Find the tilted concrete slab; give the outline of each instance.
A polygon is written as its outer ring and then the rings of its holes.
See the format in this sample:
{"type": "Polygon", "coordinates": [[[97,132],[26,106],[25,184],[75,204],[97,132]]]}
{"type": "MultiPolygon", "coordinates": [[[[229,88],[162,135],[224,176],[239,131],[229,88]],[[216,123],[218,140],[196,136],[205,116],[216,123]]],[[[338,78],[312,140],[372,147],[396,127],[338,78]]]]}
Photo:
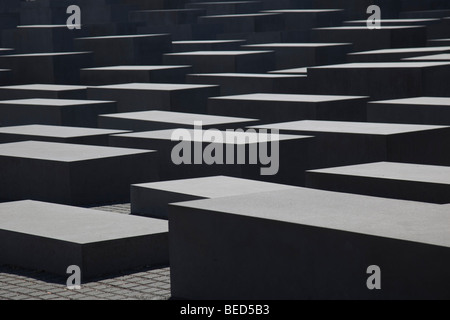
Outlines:
{"type": "Polygon", "coordinates": [[[74,265],[80,267],[83,280],[98,276],[124,271],[138,267],[168,265],[168,226],[166,221],[104,212],[95,210],[53,204],[34,201],[20,201],[0,204],[0,263],[41,271],[45,271],[65,276],[68,267],[74,265]]]}
{"type": "Polygon", "coordinates": [[[27,99],[37,98],[52,99],[86,99],[86,95],[87,87],[83,86],[64,85],[44,84],[28,84],[24,85],[5,86],[0,87],[0,100],[27,99]]]}
{"type": "Polygon", "coordinates": [[[383,162],[308,171],[307,175],[307,186],[313,188],[333,191],[354,193],[382,197],[434,203],[441,204],[450,203],[450,167],[419,165],[415,164],[383,162]]]}
{"type": "Polygon", "coordinates": [[[156,153],[148,150],[142,150],[81,145],[31,141],[0,144],[0,197],[2,201],[20,200],[29,199],[58,203],[76,205],[102,204],[106,203],[125,202],[129,200],[129,186],[134,183],[140,183],[158,180],[156,153]]]}
{"type": "Polygon", "coordinates": [[[118,107],[118,112],[127,112],[151,110],[161,110],[172,111],[206,113],[206,105],[208,97],[219,95],[220,91],[218,86],[208,85],[178,84],[164,83],[126,83],[128,84],[107,85],[88,88],[88,99],[102,99],[106,98],[112,100],[117,101],[118,107]]]}
{"type": "Polygon", "coordinates": [[[306,75],[301,75],[289,74],[291,75],[282,74],[262,73],[264,74],[246,73],[211,73],[207,74],[189,74],[187,77],[187,83],[204,84],[213,84],[220,85],[221,95],[230,95],[254,93],[297,93],[305,91],[308,91],[307,79],[306,75]]]}
{"type": "Polygon", "coordinates": [[[442,97],[416,97],[412,98],[408,98],[369,102],[367,107],[368,121],[373,122],[396,123],[422,124],[445,125],[450,125],[450,98],[442,97]]]}
{"type": "Polygon", "coordinates": [[[210,98],[208,102],[208,110],[210,114],[232,116],[257,118],[266,123],[268,122],[311,119],[330,120],[350,120],[360,121],[366,119],[366,112],[365,108],[367,101],[367,97],[354,96],[320,95],[298,94],[269,94],[259,93],[255,94],[239,95],[210,98]]]}
{"type": "Polygon", "coordinates": [[[183,83],[187,74],[192,72],[192,68],[189,66],[137,66],[130,65],[128,66],[115,66],[91,68],[81,69],[81,82],[87,85],[105,85],[112,84],[135,83],[140,82],[144,83],[148,82],[171,83],[183,83]]]}
{"type": "Polygon", "coordinates": [[[239,50],[235,51],[198,51],[166,54],[164,54],[164,64],[171,64],[192,65],[194,73],[216,73],[231,72],[254,73],[264,72],[275,69],[275,55],[274,51],[268,50],[239,50]]]}
{"type": "Polygon", "coordinates": [[[450,74],[450,63],[438,62],[373,62],[371,63],[353,63],[334,65],[313,67],[308,69],[308,76],[312,89],[315,93],[365,95],[369,96],[373,99],[389,99],[428,95],[447,96],[449,91],[449,83],[439,80],[446,77],[450,74]],[[352,79],[349,81],[342,81],[342,79],[352,79]]]}
{"type": "Polygon", "coordinates": [[[0,101],[0,125],[5,126],[35,124],[57,125],[70,126],[97,127],[97,118],[99,114],[110,113],[116,112],[117,108],[116,103],[111,101],[89,100],[55,99],[43,99],[38,98],[34,99],[29,99],[7,100],[0,101]]]}
{"type": "Polygon", "coordinates": [[[116,134],[125,133],[128,131],[120,130],[113,130],[73,127],[40,125],[22,125],[24,126],[4,127],[0,127],[0,143],[4,143],[24,141],[30,141],[28,140],[39,141],[69,143],[108,146],[109,144],[109,135],[116,134]]]}
{"type": "Polygon", "coordinates": [[[235,299],[266,300],[287,299],[434,299],[450,297],[450,291],[447,284],[450,279],[450,237],[448,233],[450,222],[448,211],[444,206],[299,188],[294,190],[287,190],[188,202],[170,205],[169,212],[170,233],[169,238],[171,269],[171,289],[173,297],[192,299],[235,299]],[[381,267],[382,290],[369,290],[367,286],[368,268],[374,265],[381,267]]]}
{"type": "Polygon", "coordinates": [[[120,147],[157,150],[159,159],[159,175],[162,180],[187,179],[208,176],[222,175],[295,185],[304,185],[304,175],[307,164],[309,149],[312,137],[300,135],[278,135],[274,132],[268,131],[264,132],[239,130],[233,131],[203,130],[196,128],[194,129],[178,129],[142,132],[114,135],[110,136],[110,145],[120,147]],[[186,152],[182,163],[177,165],[173,161],[172,153],[179,156],[181,146],[186,152]],[[264,146],[280,150],[267,155],[269,164],[263,164],[264,146]],[[211,152],[211,148],[215,148],[215,157],[212,164],[208,164],[203,156],[211,152]],[[244,161],[237,161],[240,154],[244,161]],[[191,148],[190,155],[187,148],[191,148]]]}
{"type": "Polygon", "coordinates": [[[284,190],[295,188],[291,186],[237,178],[224,176],[209,177],[169,181],[132,185],[131,188],[131,210],[132,214],[157,218],[168,219],[168,205],[172,203],[203,199],[234,196],[254,193],[284,190]]]}
{"type": "Polygon", "coordinates": [[[137,131],[147,131],[171,129],[182,128],[194,128],[195,122],[201,122],[204,128],[227,129],[244,128],[253,123],[257,123],[258,120],[254,119],[217,116],[201,114],[181,113],[176,112],[152,110],[153,111],[146,111],[127,113],[119,113],[99,116],[99,127],[103,128],[128,130],[137,131]]]}
{"type": "Polygon", "coordinates": [[[258,129],[276,129],[285,134],[292,134],[311,135],[315,137],[315,143],[311,146],[310,163],[314,169],[345,165],[381,161],[403,162],[450,166],[450,155],[446,146],[450,132],[449,126],[418,125],[356,122],[320,121],[310,121],[306,120],[257,126],[252,127],[258,129]]]}

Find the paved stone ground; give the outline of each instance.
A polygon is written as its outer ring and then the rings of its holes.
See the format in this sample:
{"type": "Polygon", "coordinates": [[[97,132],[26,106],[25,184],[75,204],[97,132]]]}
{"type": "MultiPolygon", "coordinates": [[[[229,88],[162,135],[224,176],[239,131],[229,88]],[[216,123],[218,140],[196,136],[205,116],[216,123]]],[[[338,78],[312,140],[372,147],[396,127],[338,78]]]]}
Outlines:
{"type": "MultiPolygon", "coordinates": [[[[94,279],[87,283],[83,283],[80,290],[69,290],[65,287],[67,278],[43,272],[34,271],[8,266],[0,266],[0,300],[166,300],[170,298],[170,285],[169,268],[164,268],[150,269],[146,268],[128,271],[127,273],[119,274],[104,278],[94,279]]],[[[115,205],[94,208],[96,209],[115,213],[126,214],[130,214],[130,204],[115,205]]]]}

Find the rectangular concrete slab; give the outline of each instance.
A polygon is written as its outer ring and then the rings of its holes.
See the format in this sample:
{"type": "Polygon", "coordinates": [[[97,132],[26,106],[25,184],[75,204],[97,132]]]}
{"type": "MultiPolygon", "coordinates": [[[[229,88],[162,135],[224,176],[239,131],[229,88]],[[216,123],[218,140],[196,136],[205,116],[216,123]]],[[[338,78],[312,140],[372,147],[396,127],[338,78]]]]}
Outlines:
{"type": "Polygon", "coordinates": [[[426,26],[381,26],[380,29],[371,30],[364,26],[347,26],[320,28],[313,29],[313,40],[319,42],[330,42],[353,43],[353,47],[354,51],[362,51],[386,48],[397,48],[418,47],[425,46],[427,38],[426,26]]]}
{"type": "Polygon", "coordinates": [[[307,174],[307,180],[306,184],[308,187],[333,191],[354,193],[382,197],[408,200],[443,204],[450,203],[450,167],[438,166],[431,166],[402,163],[380,162],[359,165],[333,168],[309,171],[307,174]]]}
{"type": "Polygon", "coordinates": [[[274,51],[266,50],[240,50],[236,51],[200,51],[164,54],[164,64],[171,64],[192,65],[194,73],[217,73],[230,72],[257,73],[264,72],[275,69],[275,55],[274,51]]]}
{"type": "Polygon", "coordinates": [[[92,100],[56,99],[35,98],[29,99],[6,100],[0,101],[0,126],[8,126],[34,124],[57,125],[66,126],[97,127],[97,118],[99,114],[112,113],[117,111],[116,103],[112,101],[92,100]]]}
{"type": "Polygon", "coordinates": [[[423,124],[444,125],[450,125],[450,98],[442,97],[415,97],[413,98],[408,98],[369,102],[367,107],[368,121],[373,122],[396,123],[423,124]]]}
{"type": "Polygon", "coordinates": [[[312,146],[310,157],[310,162],[314,169],[379,161],[405,162],[446,166],[450,165],[450,155],[446,148],[450,127],[444,126],[377,123],[357,122],[322,121],[309,121],[305,120],[274,124],[270,124],[252,127],[258,129],[276,129],[285,134],[292,134],[311,135],[315,137],[315,142],[312,146]]]}
{"type": "Polygon", "coordinates": [[[54,142],[69,143],[108,146],[109,144],[109,135],[116,134],[125,133],[128,131],[120,130],[112,130],[74,127],[58,126],[36,125],[22,125],[24,126],[4,127],[0,127],[0,143],[4,143],[24,141],[29,141],[27,140],[54,142]]]}
{"type": "Polygon", "coordinates": [[[40,84],[29,84],[25,85],[6,86],[0,87],[0,100],[27,99],[35,98],[52,99],[86,99],[86,95],[87,87],[82,86],[64,85],[40,84]]]}
{"type": "Polygon", "coordinates": [[[249,73],[209,73],[207,74],[189,74],[187,77],[187,83],[204,84],[211,84],[220,86],[221,95],[232,95],[254,93],[299,93],[308,90],[307,79],[306,75],[284,74],[277,74],[265,73],[261,74],[249,73]]]}
{"type": "Polygon", "coordinates": [[[131,188],[131,212],[135,215],[166,219],[168,218],[168,205],[171,203],[202,199],[225,197],[263,192],[291,189],[296,187],[284,185],[224,176],[209,177],[169,181],[132,185],[131,188]]]}
{"type": "Polygon", "coordinates": [[[208,128],[220,129],[227,130],[225,129],[243,128],[259,121],[255,119],[227,117],[201,114],[182,113],[166,111],[150,110],[152,111],[146,111],[127,113],[119,113],[99,116],[99,127],[103,128],[128,130],[137,131],[147,131],[171,129],[182,128],[194,128],[195,122],[201,122],[203,127],[208,128]]]}
{"type": "Polygon", "coordinates": [[[102,99],[107,97],[112,100],[117,101],[118,107],[118,112],[127,112],[151,110],[159,110],[200,113],[206,113],[206,108],[207,98],[211,96],[217,96],[220,92],[218,86],[206,85],[180,84],[162,83],[126,83],[128,84],[107,85],[88,88],[88,99],[102,99]]]}
{"type": "Polygon", "coordinates": [[[450,64],[443,62],[374,62],[370,63],[353,63],[334,65],[313,67],[308,69],[308,76],[311,86],[310,88],[316,93],[361,95],[365,95],[369,96],[373,99],[389,99],[410,97],[427,95],[448,96],[449,89],[448,83],[439,80],[446,77],[450,74],[450,64]],[[342,79],[352,79],[349,81],[342,81],[342,79]]]}
{"type": "Polygon", "coordinates": [[[130,133],[110,136],[110,145],[120,147],[158,150],[159,164],[159,175],[162,180],[170,180],[222,175],[295,185],[303,185],[309,147],[312,138],[308,136],[292,135],[279,135],[275,132],[268,131],[264,132],[239,130],[223,131],[202,129],[196,126],[195,129],[178,129],[130,133]],[[264,151],[265,146],[274,152],[266,150],[268,159],[263,165],[264,151]],[[205,160],[211,153],[214,148],[215,159],[205,160]],[[178,160],[183,153],[183,161],[178,160]],[[263,174],[264,170],[270,168],[267,173],[263,174]]]}
{"type": "Polygon", "coordinates": [[[307,95],[309,94],[270,94],[258,93],[256,94],[238,95],[221,97],[209,98],[208,109],[210,114],[244,117],[253,117],[265,122],[312,119],[329,120],[365,120],[366,116],[365,106],[368,98],[359,96],[307,95]]]}
{"type": "Polygon", "coordinates": [[[309,66],[326,65],[337,63],[342,63],[347,61],[346,57],[352,50],[352,43],[268,43],[266,44],[256,44],[243,46],[243,49],[266,50],[271,50],[275,51],[276,65],[276,69],[285,69],[303,67],[309,66]]]}
{"type": "Polygon", "coordinates": [[[448,233],[450,222],[448,211],[445,206],[297,188],[297,189],[171,204],[169,211],[170,232],[169,236],[172,296],[189,299],[245,299],[258,300],[337,299],[447,299],[450,295],[447,283],[450,279],[450,237],[448,233]],[[369,277],[366,270],[373,265],[381,267],[382,290],[369,290],[366,284],[369,277]]]}
{"type": "Polygon", "coordinates": [[[157,165],[157,157],[154,152],[147,150],[117,148],[71,144],[30,141],[0,144],[0,200],[6,201],[30,199],[64,204],[83,205],[125,202],[129,200],[129,186],[134,183],[152,182],[158,180],[157,165]]]}
{"type": "Polygon", "coordinates": [[[151,65],[143,66],[129,65],[127,66],[113,66],[81,69],[81,82],[87,85],[95,86],[100,85],[132,83],[142,82],[143,83],[151,82],[168,83],[180,83],[184,82],[186,74],[191,73],[192,69],[190,66],[149,66],[151,65]]]}
{"type": "Polygon", "coordinates": [[[82,280],[119,272],[138,267],[168,265],[168,227],[167,222],[159,220],[104,212],[100,211],[33,201],[20,201],[0,204],[0,263],[41,271],[45,271],[65,276],[68,267],[74,265],[80,267],[82,280]]]}

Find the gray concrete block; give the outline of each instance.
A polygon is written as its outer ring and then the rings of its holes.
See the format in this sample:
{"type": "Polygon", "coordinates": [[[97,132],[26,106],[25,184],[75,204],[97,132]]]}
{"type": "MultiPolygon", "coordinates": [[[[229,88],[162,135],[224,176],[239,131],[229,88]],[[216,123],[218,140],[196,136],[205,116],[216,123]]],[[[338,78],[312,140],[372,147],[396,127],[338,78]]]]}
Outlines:
{"type": "Polygon", "coordinates": [[[171,205],[169,211],[170,232],[169,237],[171,272],[171,289],[173,297],[192,299],[294,300],[303,299],[449,299],[450,293],[447,283],[450,279],[450,238],[448,232],[450,225],[448,210],[445,206],[330,192],[301,188],[296,189],[223,198],[202,200],[171,205]],[[366,269],[374,264],[381,268],[381,290],[369,290],[366,284],[370,276],[366,269]]]}
{"type": "Polygon", "coordinates": [[[190,134],[190,140],[183,140],[176,134],[180,133],[176,130],[169,130],[142,132],[114,135],[110,136],[110,145],[118,147],[158,150],[159,164],[158,172],[161,180],[170,180],[222,175],[294,185],[304,185],[304,174],[306,169],[309,149],[312,137],[297,135],[272,135],[269,131],[267,135],[257,132],[222,131],[222,140],[213,143],[213,137],[204,137],[206,130],[198,130],[184,129],[184,133],[190,134]],[[180,145],[181,141],[191,148],[190,164],[184,162],[177,166],[172,160],[172,153],[175,147],[180,145]],[[222,156],[218,153],[215,157],[220,158],[220,162],[216,161],[210,165],[203,160],[197,163],[195,150],[201,150],[202,157],[207,147],[214,147],[223,150],[222,156]],[[263,144],[271,146],[273,142],[278,143],[279,153],[272,155],[271,163],[267,165],[262,164],[259,154],[263,144]],[[270,167],[275,168],[277,155],[280,169],[272,175],[261,175],[261,169],[270,167]],[[245,150],[244,164],[239,164],[237,159],[239,154],[243,154],[245,150]],[[256,154],[251,152],[258,151],[258,158],[254,163],[250,161],[256,154]],[[234,160],[232,164],[228,160],[231,156],[234,160]]]}
{"type": "Polygon", "coordinates": [[[111,101],[79,100],[49,99],[40,99],[35,99],[7,100],[0,101],[0,126],[24,125],[29,124],[38,124],[87,127],[97,127],[97,117],[101,114],[116,112],[116,103],[111,101]]]}
{"type": "Polygon", "coordinates": [[[387,63],[375,62],[373,63],[353,63],[336,65],[313,67],[308,69],[308,76],[311,86],[311,90],[319,94],[336,94],[365,95],[369,96],[373,99],[385,99],[402,98],[427,95],[434,96],[448,95],[449,89],[449,83],[441,80],[447,77],[450,73],[450,64],[442,62],[395,62],[387,63]],[[342,79],[351,79],[351,81],[342,81],[342,79]]]}
{"type": "Polygon", "coordinates": [[[302,120],[306,119],[335,120],[361,121],[366,119],[366,108],[367,98],[359,96],[340,96],[296,94],[298,95],[280,94],[248,94],[246,95],[241,95],[210,98],[208,104],[208,110],[210,114],[244,117],[251,117],[259,119],[264,123],[277,121],[302,120]]]}
{"type": "Polygon", "coordinates": [[[285,25],[282,15],[278,13],[252,13],[248,14],[239,14],[217,15],[204,16],[197,19],[200,24],[208,24],[222,24],[224,27],[224,33],[258,32],[277,31],[284,29],[285,25]]]}
{"type": "Polygon", "coordinates": [[[184,9],[174,9],[152,10],[147,10],[131,11],[129,14],[129,20],[130,22],[146,24],[147,25],[170,25],[191,24],[195,23],[199,17],[206,14],[206,10],[198,8],[186,8],[184,9]]]}
{"type": "Polygon", "coordinates": [[[171,37],[167,34],[140,34],[136,35],[129,35],[107,36],[89,37],[79,38],[75,39],[75,47],[81,50],[93,52],[95,66],[135,65],[156,64],[161,64],[162,60],[162,54],[171,51],[171,37]]]}
{"type": "Polygon", "coordinates": [[[76,265],[80,267],[82,280],[145,266],[159,266],[168,264],[168,227],[167,222],[154,219],[115,214],[94,210],[53,204],[33,201],[20,201],[0,204],[0,263],[27,268],[39,271],[45,271],[68,277],[66,271],[69,266],[76,265]]]}
{"type": "Polygon", "coordinates": [[[134,66],[130,65],[128,66],[118,66],[102,67],[81,69],[81,83],[93,86],[113,84],[134,83],[147,83],[151,82],[166,83],[183,83],[187,74],[192,72],[192,68],[189,66],[134,66]]]}
{"type": "Polygon", "coordinates": [[[296,187],[279,184],[270,183],[252,180],[242,179],[224,176],[215,176],[211,177],[199,178],[132,185],[131,188],[131,214],[157,218],[168,219],[168,207],[170,203],[189,201],[194,200],[226,197],[256,193],[291,189],[296,187]]]}
{"type": "Polygon", "coordinates": [[[359,52],[352,53],[348,54],[348,62],[393,62],[403,60],[403,59],[426,55],[445,53],[450,53],[450,46],[439,46],[437,47],[431,47],[409,48],[382,49],[378,50],[359,52]]]}
{"type": "Polygon", "coordinates": [[[381,162],[350,166],[316,170],[307,172],[306,185],[311,188],[342,192],[346,192],[381,197],[443,204],[450,203],[450,167],[438,166],[431,166],[412,164],[385,162],[381,162]]]}
{"type": "Polygon", "coordinates": [[[87,87],[81,86],[62,85],[40,84],[28,84],[26,85],[22,85],[6,86],[0,87],[0,100],[29,99],[35,98],[50,99],[70,99],[81,100],[86,98],[87,87]]]}
{"type": "Polygon", "coordinates": [[[129,201],[129,186],[134,183],[150,182],[158,179],[156,153],[146,150],[141,150],[57,143],[30,141],[0,144],[0,197],[2,201],[30,199],[65,204],[78,205],[99,204],[125,201],[129,201]]]}
{"type": "MultiPolygon", "coordinates": [[[[118,112],[127,112],[151,110],[161,110],[200,113],[206,113],[206,106],[208,97],[220,95],[219,86],[206,85],[151,83],[129,83],[127,84],[109,85],[93,87],[88,87],[88,99],[102,99],[108,97],[107,99],[117,101],[118,112]]],[[[108,114],[113,112],[104,112],[108,114]]]]}
{"type": "Polygon", "coordinates": [[[445,126],[395,124],[358,122],[319,121],[296,121],[283,123],[255,126],[256,129],[278,129],[283,134],[292,134],[311,135],[315,137],[315,141],[310,150],[310,165],[314,169],[381,161],[400,162],[449,166],[450,162],[450,154],[447,147],[450,132],[450,128],[445,126]]]}
{"type": "Polygon", "coordinates": [[[340,25],[343,20],[344,16],[344,10],[340,9],[299,9],[298,6],[294,9],[289,9],[267,10],[262,12],[282,14],[285,22],[285,28],[289,30],[289,29],[304,32],[313,28],[318,27],[330,27],[340,25]]]}
{"type": "Polygon", "coordinates": [[[99,127],[107,129],[116,129],[138,131],[150,131],[183,128],[193,129],[195,121],[201,121],[204,128],[211,128],[224,130],[229,129],[242,128],[257,123],[257,119],[240,118],[217,116],[201,114],[181,113],[176,112],[152,110],[153,111],[146,111],[127,113],[120,113],[103,115],[99,116],[99,127]]]}
{"type": "Polygon", "coordinates": [[[186,8],[205,9],[206,11],[206,15],[214,15],[235,14],[252,13],[262,11],[263,7],[262,1],[222,1],[210,2],[204,1],[206,2],[200,2],[190,3],[186,4],[186,8]]]}
{"type": "Polygon", "coordinates": [[[450,98],[440,97],[416,97],[412,98],[398,99],[379,101],[375,101],[369,102],[367,107],[368,121],[373,122],[396,123],[424,124],[437,125],[450,125],[450,98]]]}
{"type": "Polygon", "coordinates": [[[352,51],[352,44],[326,43],[268,43],[266,44],[261,44],[247,45],[243,46],[243,49],[258,50],[270,50],[275,52],[276,64],[276,69],[285,69],[302,67],[343,63],[347,61],[346,57],[348,53],[352,51]]]}
{"type": "Polygon", "coordinates": [[[164,54],[164,64],[171,64],[192,65],[193,71],[196,73],[220,73],[229,72],[252,73],[260,73],[275,69],[275,57],[273,51],[256,50],[252,51],[240,51],[199,51],[179,53],[164,54]]]}
{"type": "Polygon", "coordinates": [[[407,61],[411,61],[432,62],[450,62],[450,54],[448,53],[443,53],[445,54],[439,54],[422,56],[407,58],[401,60],[407,61]]]}
{"type": "Polygon", "coordinates": [[[70,85],[79,84],[80,80],[79,70],[82,68],[90,67],[92,62],[92,57],[90,52],[61,52],[57,53],[34,53],[26,54],[0,55],[0,66],[4,68],[11,69],[13,84],[28,84],[32,83],[53,84],[65,84],[70,85]]]}
{"type": "Polygon", "coordinates": [[[313,32],[313,40],[319,42],[329,42],[352,43],[354,51],[361,51],[388,48],[396,48],[419,47],[426,45],[427,35],[425,26],[382,26],[381,29],[370,30],[365,26],[342,26],[340,27],[314,28],[313,32]]]}
{"type": "Polygon", "coordinates": [[[182,40],[178,41],[173,41],[172,44],[173,52],[181,52],[204,51],[213,51],[238,50],[247,42],[244,40],[182,40]]]}
{"type": "Polygon", "coordinates": [[[5,143],[34,140],[35,141],[40,141],[68,143],[92,145],[109,146],[109,135],[115,134],[126,133],[126,131],[120,130],[114,130],[98,129],[74,127],[40,125],[39,125],[22,125],[24,126],[4,127],[0,127],[0,143],[5,143]]]}
{"type": "Polygon", "coordinates": [[[233,95],[255,93],[293,93],[308,92],[307,78],[306,75],[296,75],[292,74],[288,75],[284,74],[275,74],[265,73],[261,74],[247,73],[213,73],[211,74],[189,74],[186,81],[189,83],[202,84],[211,84],[220,86],[221,95],[233,95]]]}

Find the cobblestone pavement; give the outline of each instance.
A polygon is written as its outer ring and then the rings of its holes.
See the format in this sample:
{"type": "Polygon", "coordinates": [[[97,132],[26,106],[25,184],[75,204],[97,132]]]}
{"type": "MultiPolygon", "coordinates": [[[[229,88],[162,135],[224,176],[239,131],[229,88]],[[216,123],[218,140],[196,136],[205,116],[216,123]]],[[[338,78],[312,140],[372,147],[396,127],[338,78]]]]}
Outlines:
{"type": "MultiPolygon", "coordinates": [[[[34,271],[8,266],[0,266],[0,300],[165,300],[170,298],[170,285],[169,268],[163,268],[151,269],[145,268],[128,271],[127,273],[119,274],[104,278],[94,279],[87,283],[83,283],[80,290],[69,290],[65,287],[67,278],[51,274],[44,272],[34,271]]],[[[117,205],[98,207],[96,209],[116,213],[129,214],[130,210],[130,204],[117,205]]]]}

